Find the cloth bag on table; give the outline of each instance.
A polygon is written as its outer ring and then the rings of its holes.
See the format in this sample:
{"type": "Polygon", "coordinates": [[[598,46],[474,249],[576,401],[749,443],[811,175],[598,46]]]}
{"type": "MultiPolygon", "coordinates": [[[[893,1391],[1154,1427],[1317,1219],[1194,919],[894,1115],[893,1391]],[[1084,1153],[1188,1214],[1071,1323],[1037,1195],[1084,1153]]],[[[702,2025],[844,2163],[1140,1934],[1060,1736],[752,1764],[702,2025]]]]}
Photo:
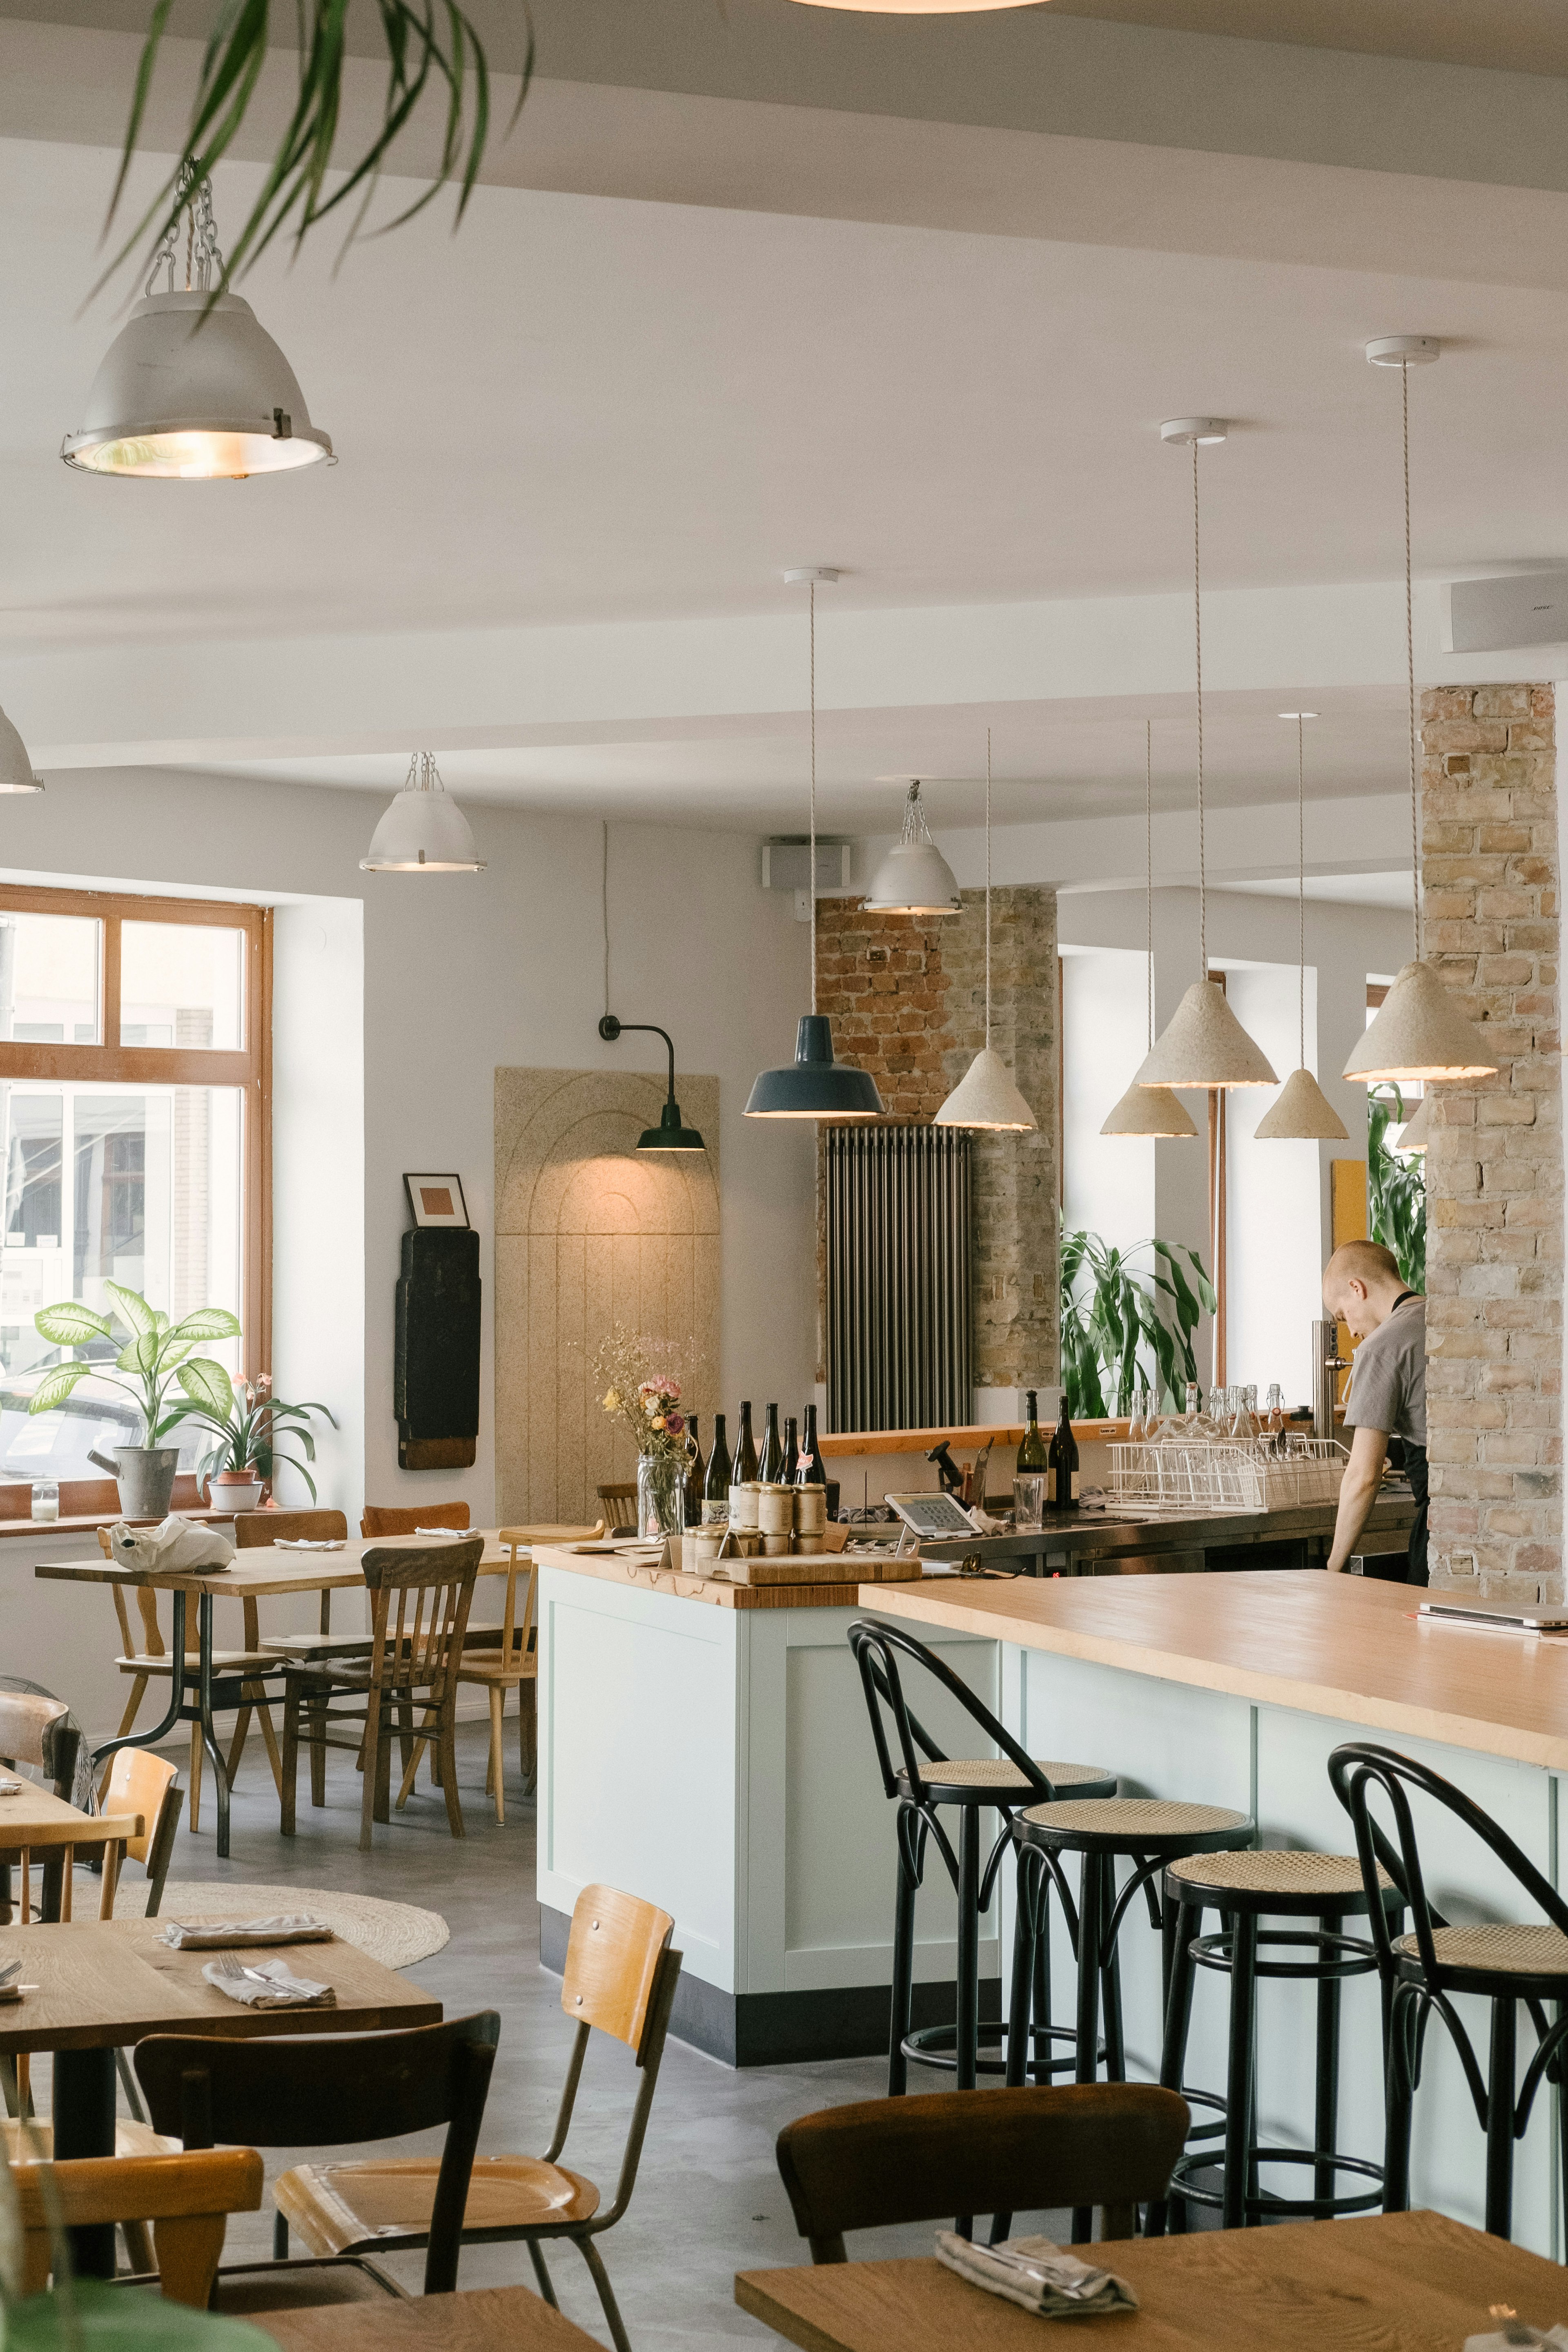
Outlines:
{"type": "Polygon", "coordinates": [[[154,1572],[227,1569],[235,1558],[235,1547],[215,1528],[199,1525],[173,1513],[154,1528],[135,1528],[121,1521],[111,1526],[109,1531],[112,1557],[122,1563],[154,1572]]]}

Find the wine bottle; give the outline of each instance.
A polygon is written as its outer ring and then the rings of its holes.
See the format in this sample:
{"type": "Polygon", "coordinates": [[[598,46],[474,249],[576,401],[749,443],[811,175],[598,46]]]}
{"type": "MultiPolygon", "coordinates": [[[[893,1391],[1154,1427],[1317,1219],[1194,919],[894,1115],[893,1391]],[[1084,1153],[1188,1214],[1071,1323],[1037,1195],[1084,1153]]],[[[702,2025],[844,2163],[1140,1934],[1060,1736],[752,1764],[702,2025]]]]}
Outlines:
{"type": "Polygon", "coordinates": [[[737,1485],[752,1483],[758,1479],[758,1458],[752,1431],[750,1401],[743,1400],[740,1405],[739,1432],[734,1456],[731,1483],[737,1485]]]}
{"type": "Polygon", "coordinates": [[[1036,1391],[1025,1391],[1027,1427],[1017,1454],[1016,1469],[1019,1475],[1039,1474],[1048,1471],[1050,1465],[1047,1446],[1038,1424],[1038,1400],[1036,1391]]]}
{"type": "Polygon", "coordinates": [[[1062,1393],[1060,1418],[1050,1444],[1048,1458],[1052,1507],[1069,1509],[1079,1507],[1079,1449],[1073,1434],[1065,1390],[1062,1393]]]}
{"type": "Polygon", "coordinates": [[[788,1416],[785,1422],[784,1454],[781,1476],[783,1484],[792,1485],[796,1482],[800,1455],[797,1417],[788,1416]]]}
{"type": "Polygon", "coordinates": [[[780,1483],[782,1477],[783,1450],[779,1426],[779,1409],[776,1402],[768,1402],[765,1408],[765,1428],[762,1446],[758,1456],[757,1475],[760,1484],[770,1485],[780,1483]]]}
{"type": "Polygon", "coordinates": [[[687,1415],[686,1430],[689,1444],[685,1493],[685,1520],[687,1528],[701,1524],[706,1469],[698,1431],[698,1421],[696,1415],[687,1415]]]}
{"type": "Polygon", "coordinates": [[[817,1409],[814,1403],[809,1403],[803,1410],[804,1431],[794,1483],[798,1485],[814,1484],[826,1486],[828,1482],[824,1461],[820,1449],[817,1426],[817,1409]]]}
{"type": "Polygon", "coordinates": [[[727,1525],[729,1517],[729,1491],[731,1481],[731,1460],[727,1443],[725,1415],[721,1412],[715,1415],[715,1434],[707,1463],[703,1492],[702,1519],[705,1525],[727,1525]]]}

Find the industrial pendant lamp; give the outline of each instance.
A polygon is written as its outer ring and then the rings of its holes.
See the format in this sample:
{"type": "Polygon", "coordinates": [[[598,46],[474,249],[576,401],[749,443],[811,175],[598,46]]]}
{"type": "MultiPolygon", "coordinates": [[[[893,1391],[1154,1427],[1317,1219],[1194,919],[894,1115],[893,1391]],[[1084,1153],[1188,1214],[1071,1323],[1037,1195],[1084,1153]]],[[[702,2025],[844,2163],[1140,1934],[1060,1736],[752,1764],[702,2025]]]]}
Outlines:
{"type": "Polygon", "coordinates": [[[186,218],[184,288],[175,289],[178,219],[172,222],[156,254],[141,299],[104,357],[89,393],[82,426],[64,437],[60,455],[72,467],[102,475],[178,479],[244,478],[254,474],[296,469],[333,458],[330,437],[312,425],[300,386],[285,356],[241,298],[212,289],[223,277],[208,179],[186,165],[179,194],[186,218]],[[152,291],[161,269],[167,274],[163,291],[152,291]]]}
{"type": "Polygon", "coordinates": [[[477,857],[469,826],[443,784],[433,754],[417,752],[412,756],[407,779],[375,829],[369,853],[360,865],[365,872],[482,872],[486,862],[477,857]]]}
{"type": "Polygon", "coordinates": [[[664,1041],[668,1055],[668,1076],[667,1095],[658,1127],[643,1130],[635,1148],[640,1151],[706,1150],[703,1137],[699,1130],[685,1127],[674,1094],[674,1058],[673,1043],[667,1032],[654,1024],[634,1023],[624,1024],[608,1013],[599,1022],[599,1034],[607,1042],[615,1042],[625,1031],[657,1034],[664,1041]]]}
{"type": "Polygon", "coordinates": [[[1299,926],[1299,1064],[1277,1099],[1253,1131],[1258,1139],[1348,1140],[1348,1131],[1305,1064],[1304,836],[1304,721],[1318,715],[1314,712],[1281,712],[1281,718],[1294,720],[1298,733],[1298,906],[1299,926]]]}
{"type": "Polygon", "coordinates": [[[961,913],[961,898],[955,875],[931,838],[920,797],[920,780],[910,780],[904,810],[902,839],[881,861],[865,903],[867,910],[921,918],[939,917],[961,913]]]}
{"type": "Polygon", "coordinates": [[[1408,367],[1436,362],[1442,348],[1437,338],[1389,336],[1368,343],[1365,355],[1372,365],[1399,367],[1402,389],[1408,744],[1412,871],[1413,957],[1399,971],[1383,1003],[1345,1065],[1343,1076],[1371,1083],[1466,1079],[1495,1073],[1499,1064],[1476,1027],[1444,986],[1437,972],[1422,961],[1419,832],[1419,786],[1414,658],[1410,503],[1408,367]]]}
{"type": "Polygon", "coordinates": [[[1224,442],[1228,428],[1225,420],[1211,418],[1168,419],[1161,427],[1162,440],[1192,450],[1192,473],[1200,923],[1200,979],[1186,991],[1175,1014],[1136,1074],[1135,1083],[1143,1087],[1223,1088],[1279,1084],[1275,1071],[1234,1015],[1222,991],[1209,980],[1207,954],[1207,908],[1198,461],[1198,447],[1224,442]]]}
{"type": "Polygon", "coordinates": [[[0,710],[0,793],[41,793],[45,788],[41,779],[35,774],[27,751],[17,730],[4,712],[0,710]]]}
{"type": "Polygon", "coordinates": [[[839,571],[827,567],[797,567],[784,572],[786,583],[809,586],[810,787],[810,1013],[799,1021],[794,1064],[761,1072],[755,1081],[744,1111],[747,1117],[845,1122],[876,1118],[884,1115],[883,1103],[871,1073],[834,1061],[830,1019],[817,1013],[815,598],[816,584],[836,582],[839,571]]]}
{"type": "MultiPolygon", "coordinates": [[[[1175,1139],[1195,1138],[1197,1130],[1186,1108],[1169,1087],[1140,1085],[1135,1078],[1104,1121],[1100,1131],[1103,1136],[1175,1139]]],[[[1152,722],[1145,721],[1145,808],[1147,1045],[1152,1049],[1154,1038],[1154,954],[1152,905],[1152,722]]]]}
{"type": "Polygon", "coordinates": [[[935,1114],[934,1123],[978,1129],[1032,1132],[1037,1123],[1029,1105],[1018,1088],[1005,1062],[991,1047],[991,824],[992,737],[987,727],[985,950],[985,1044],[963,1079],[935,1114]]]}

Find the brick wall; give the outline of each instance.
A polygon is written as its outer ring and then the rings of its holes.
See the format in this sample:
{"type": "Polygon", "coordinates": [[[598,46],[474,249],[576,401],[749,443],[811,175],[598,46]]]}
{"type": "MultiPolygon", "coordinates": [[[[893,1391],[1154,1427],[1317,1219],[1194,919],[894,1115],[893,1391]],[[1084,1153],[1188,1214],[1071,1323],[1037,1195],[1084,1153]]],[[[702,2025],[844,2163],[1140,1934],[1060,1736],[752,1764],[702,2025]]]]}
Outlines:
{"type": "Polygon", "coordinates": [[[1500,1065],[1494,1077],[1436,1088],[1427,1169],[1428,1406],[1432,1582],[1504,1596],[1563,1598],[1561,1400],[1563,1182],[1559,1035],[1559,908],[1553,690],[1549,685],[1429,689],[1422,701],[1424,950],[1483,1027],[1500,1065]]]}
{"type": "MultiPolygon", "coordinates": [[[[986,1389],[1051,1383],[1058,1378],[1057,1264],[1057,954],[1055,892],[1037,887],[1009,887],[992,892],[992,1043],[1009,1065],[1039,1124],[1030,1135],[976,1134],[974,1149],[976,1384],[986,1389]]],[[[838,1056],[873,1072],[893,1120],[930,1120],[985,1043],[984,893],[964,891],[962,914],[925,924],[867,911],[857,899],[821,899],[817,909],[820,1009],[831,1017],[838,1056]]]]}

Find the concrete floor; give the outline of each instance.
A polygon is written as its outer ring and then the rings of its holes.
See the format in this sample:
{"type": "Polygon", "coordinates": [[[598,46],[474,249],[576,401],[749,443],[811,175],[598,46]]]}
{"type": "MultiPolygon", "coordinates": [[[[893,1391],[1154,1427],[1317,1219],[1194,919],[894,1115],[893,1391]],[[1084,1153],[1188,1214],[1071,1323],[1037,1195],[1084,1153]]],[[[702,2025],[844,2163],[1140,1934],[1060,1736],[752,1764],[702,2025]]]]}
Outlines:
{"type": "MultiPolygon", "coordinates": [[[[549,2141],[572,2032],[559,2005],[559,1979],[540,1969],[534,1884],[534,1811],[522,1796],[510,1739],[507,1824],[498,1830],[484,1794],[485,1741],[481,1726],[463,1726],[458,1736],[465,1840],[449,1837],[442,1799],[425,1782],[366,1856],[357,1850],[360,1780],[348,1756],[330,1756],[327,1809],[313,1812],[302,1793],[296,1837],[278,1835],[277,1799],[259,1743],[250,1742],[235,1797],[231,1862],[215,1859],[210,1803],[195,1837],[182,1827],[172,1876],[360,1891],[439,1911],[453,1930],[447,1948],[409,1972],[442,2000],[447,2018],[494,2006],[504,2021],[481,2147],[492,2152],[540,2153],[549,2141]]],[[[774,2137],[788,2120],[826,2105],[884,2094],[885,2060],[870,2059],[736,2072],[673,2039],[667,2048],[635,2193],[627,2217],[600,2242],[636,2352],[706,2352],[738,2342],[777,2345],[780,2339],[734,2307],[731,2284],[737,2270],[800,2263],[806,2256],[774,2164],[774,2137]]],[[[631,2053],[595,2036],[565,2159],[612,2193],[635,2081],[631,2053]]],[[[608,2344],[596,2295],[576,2252],[566,2247],[550,2259],[563,2312],[608,2344]]],[[[525,2247],[472,2248],[463,2258],[464,2287],[532,2282],[525,2247]]],[[[858,2257],[930,2252],[931,2227],[857,2235],[852,2252],[858,2257]]],[[[271,2196],[260,2214],[230,2224],[228,2259],[271,2253],[271,2196]]],[[[417,2294],[423,2257],[402,2257],[388,2264],[417,2294]]],[[[304,2152],[267,2151],[268,2180],[304,2152]]],[[[439,2147],[439,2135],[407,2147],[439,2147]]],[[[1038,2218],[1016,2227],[1051,2227],[1038,2218]]]]}

